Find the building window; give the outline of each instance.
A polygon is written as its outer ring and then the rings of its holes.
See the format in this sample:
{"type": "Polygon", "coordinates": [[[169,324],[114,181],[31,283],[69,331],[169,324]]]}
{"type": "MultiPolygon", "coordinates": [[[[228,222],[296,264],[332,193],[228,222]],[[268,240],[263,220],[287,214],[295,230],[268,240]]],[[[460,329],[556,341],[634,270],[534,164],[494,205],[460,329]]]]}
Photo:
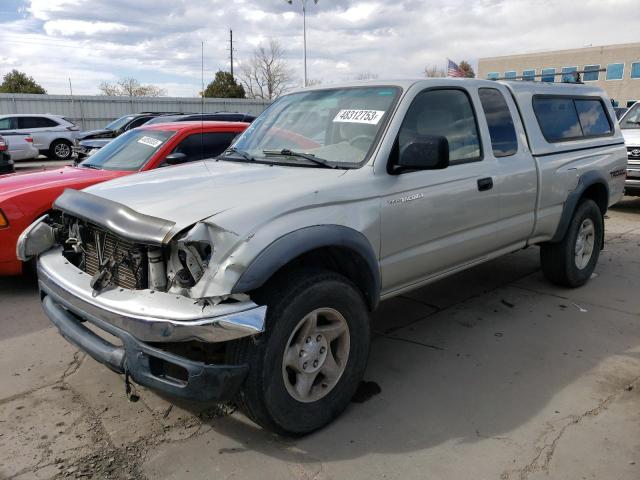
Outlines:
{"type": "Polygon", "coordinates": [[[637,101],[638,100],[632,100],[627,102],[626,107],[629,108],[633,106],[637,101]]]}
{"type": "Polygon", "coordinates": [[[631,64],[631,78],[634,79],[640,79],[640,62],[635,62],[631,64]]]}
{"type": "Polygon", "coordinates": [[[517,75],[516,71],[506,71],[504,75],[504,78],[507,79],[515,79],[517,75]]]}
{"type": "Polygon", "coordinates": [[[624,72],[624,63],[614,63],[612,64],[608,64],[606,74],[606,80],[622,80],[624,72]]]}
{"type": "Polygon", "coordinates": [[[541,81],[544,82],[554,82],[555,80],[555,75],[556,69],[554,68],[546,68],[542,69],[542,74],[541,81]]]}
{"type": "Polygon", "coordinates": [[[522,75],[523,76],[522,80],[529,81],[534,81],[535,79],[535,73],[536,73],[535,69],[531,69],[529,70],[523,70],[522,75]]]}
{"type": "Polygon", "coordinates": [[[487,74],[487,79],[491,80],[495,80],[499,78],[499,73],[497,72],[491,72],[487,74]]]}
{"type": "Polygon", "coordinates": [[[598,81],[599,79],[599,75],[600,65],[598,64],[596,65],[585,65],[584,68],[583,81],[598,81]]]}
{"type": "Polygon", "coordinates": [[[578,70],[577,66],[573,66],[575,67],[563,67],[562,70],[563,75],[562,76],[562,82],[569,83],[575,83],[576,77],[574,73],[578,70]]]}

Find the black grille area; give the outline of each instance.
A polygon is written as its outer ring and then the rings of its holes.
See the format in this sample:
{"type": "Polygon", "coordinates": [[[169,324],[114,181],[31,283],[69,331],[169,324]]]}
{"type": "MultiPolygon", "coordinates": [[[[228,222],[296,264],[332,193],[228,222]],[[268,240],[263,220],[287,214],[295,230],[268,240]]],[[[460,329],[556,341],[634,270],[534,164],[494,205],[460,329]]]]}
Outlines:
{"type": "Polygon", "coordinates": [[[640,160],[640,146],[636,147],[627,147],[628,154],[628,158],[636,160],[640,160]]]}
{"type": "Polygon", "coordinates": [[[64,250],[64,256],[75,266],[93,277],[102,270],[102,277],[108,279],[103,283],[103,287],[119,287],[133,290],[148,288],[148,258],[147,254],[148,246],[134,243],[123,239],[101,228],[68,215],[61,215],[56,211],[52,218],[57,228],[57,237],[64,250]]]}
{"type": "Polygon", "coordinates": [[[129,289],[137,289],[146,288],[146,256],[141,248],[137,248],[134,244],[117,237],[108,232],[90,226],[85,229],[85,239],[83,261],[83,270],[90,275],[95,275],[100,267],[98,250],[102,251],[102,259],[114,258],[115,266],[112,272],[112,285],[129,289]]]}

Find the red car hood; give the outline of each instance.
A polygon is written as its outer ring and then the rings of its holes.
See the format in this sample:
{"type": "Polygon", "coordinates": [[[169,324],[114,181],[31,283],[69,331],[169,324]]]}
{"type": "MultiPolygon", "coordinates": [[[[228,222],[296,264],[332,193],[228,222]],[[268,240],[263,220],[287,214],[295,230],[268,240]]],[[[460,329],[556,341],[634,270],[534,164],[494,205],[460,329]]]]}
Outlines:
{"type": "Polygon", "coordinates": [[[66,167],[61,169],[40,171],[21,174],[14,174],[5,176],[0,178],[0,202],[1,202],[17,194],[23,194],[36,191],[42,192],[44,190],[50,189],[60,192],[65,188],[81,189],[96,183],[102,182],[135,172],[99,170],[77,167],[66,167]]]}

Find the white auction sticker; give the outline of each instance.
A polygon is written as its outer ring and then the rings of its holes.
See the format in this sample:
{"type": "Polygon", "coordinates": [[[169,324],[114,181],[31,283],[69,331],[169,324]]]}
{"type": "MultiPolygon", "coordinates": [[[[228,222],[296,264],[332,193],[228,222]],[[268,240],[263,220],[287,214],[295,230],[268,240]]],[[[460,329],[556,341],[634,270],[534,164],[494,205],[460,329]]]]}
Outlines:
{"type": "Polygon", "coordinates": [[[138,144],[139,143],[150,146],[154,148],[155,148],[162,144],[162,140],[159,140],[151,137],[145,136],[144,136],[137,140],[138,144]]]}
{"type": "Polygon", "coordinates": [[[360,123],[376,125],[384,115],[385,111],[353,109],[344,109],[339,111],[333,120],[333,122],[351,123],[360,123]]]}

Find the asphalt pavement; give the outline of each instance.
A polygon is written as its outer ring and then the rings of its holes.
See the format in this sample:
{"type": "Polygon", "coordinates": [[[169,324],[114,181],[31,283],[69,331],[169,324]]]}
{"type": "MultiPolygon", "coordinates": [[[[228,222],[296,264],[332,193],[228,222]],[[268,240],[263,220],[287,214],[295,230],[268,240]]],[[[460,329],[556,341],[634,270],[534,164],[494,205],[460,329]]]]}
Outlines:
{"type": "Polygon", "coordinates": [[[637,480],[640,476],[640,199],[626,199],[608,213],[606,245],[591,282],[575,291],[551,286],[540,274],[537,248],[522,250],[382,304],[372,319],[374,335],[366,378],[357,398],[342,416],[321,431],[300,439],[282,438],[259,429],[231,406],[176,405],[140,387],[138,403],[126,401],[123,379],[82,354],[60,337],[42,313],[33,278],[0,278],[0,478],[261,479],[550,479],[604,479],[637,480]]]}

